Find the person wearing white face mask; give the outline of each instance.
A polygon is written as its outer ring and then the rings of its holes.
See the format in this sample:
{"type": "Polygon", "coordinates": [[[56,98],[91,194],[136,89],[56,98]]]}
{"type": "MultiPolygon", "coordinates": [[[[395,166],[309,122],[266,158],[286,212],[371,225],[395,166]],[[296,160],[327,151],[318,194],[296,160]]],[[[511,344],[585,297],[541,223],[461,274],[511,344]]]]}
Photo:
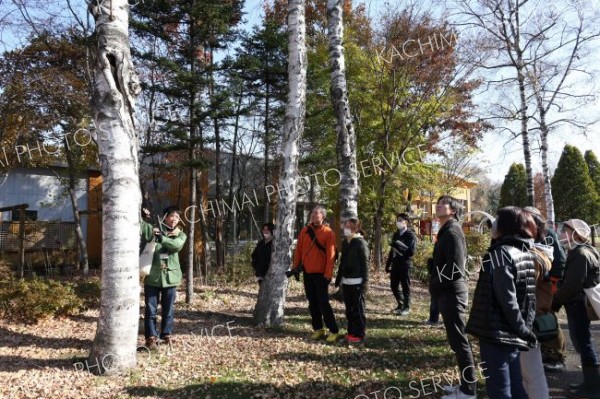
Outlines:
{"type": "Polygon", "coordinates": [[[258,242],[251,256],[252,260],[252,267],[254,267],[256,279],[259,285],[261,284],[268,270],[271,259],[272,248],[273,232],[276,226],[272,223],[265,223],[262,227],[262,233],[264,238],[258,242]]]}
{"type": "Polygon", "coordinates": [[[415,253],[416,247],[416,235],[408,229],[409,216],[405,213],[398,213],[396,221],[397,229],[392,238],[390,252],[386,264],[386,272],[390,273],[390,286],[393,294],[397,302],[397,306],[392,312],[401,315],[408,315],[410,307],[410,290],[411,286],[410,275],[410,270],[412,266],[412,259],[415,253]],[[402,291],[399,290],[401,285],[402,291]]]}
{"type": "Polygon", "coordinates": [[[342,243],[341,259],[339,268],[335,283],[336,288],[343,283],[343,289],[344,301],[346,309],[346,316],[348,324],[348,333],[345,337],[346,341],[350,343],[361,343],[365,338],[366,319],[365,314],[365,301],[364,296],[368,279],[369,251],[368,246],[359,227],[359,222],[357,218],[351,218],[344,223],[344,234],[345,238],[342,243]]]}
{"type": "Polygon", "coordinates": [[[586,310],[584,289],[595,287],[600,281],[600,254],[590,243],[591,229],[587,223],[579,219],[571,219],[564,222],[560,237],[561,241],[568,249],[564,278],[561,285],[553,298],[552,310],[557,311],[561,306],[565,307],[568,323],[569,332],[573,345],[580,356],[581,365],[583,374],[583,382],[579,384],[572,384],[569,388],[569,396],[579,398],[600,398],[600,360],[595,350],[590,329],[591,321],[586,310]]]}

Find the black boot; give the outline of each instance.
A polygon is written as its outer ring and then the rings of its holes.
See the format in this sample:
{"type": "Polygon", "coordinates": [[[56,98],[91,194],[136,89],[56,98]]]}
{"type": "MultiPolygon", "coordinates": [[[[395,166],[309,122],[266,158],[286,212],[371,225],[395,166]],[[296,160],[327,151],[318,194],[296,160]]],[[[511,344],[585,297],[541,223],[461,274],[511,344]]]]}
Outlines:
{"type": "Polygon", "coordinates": [[[403,307],[403,305],[402,301],[397,301],[397,306],[396,308],[392,310],[392,312],[398,314],[402,311],[403,307]]]}
{"type": "Polygon", "coordinates": [[[397,307],[391,311],[394,313],[399,313],[403,308],[403,303],[400,295],[395,293],[394,292],[394,296],[397,303],[397,307]]]}
{"type": "Polygon", "coordinates": [[[583,376],[584,381],[579,388],[574,389],[569,391],[569,397],[573,398],[588,399],[600,399],[600,365],[589,366],[589,365],[582,366],[583,376]]]}

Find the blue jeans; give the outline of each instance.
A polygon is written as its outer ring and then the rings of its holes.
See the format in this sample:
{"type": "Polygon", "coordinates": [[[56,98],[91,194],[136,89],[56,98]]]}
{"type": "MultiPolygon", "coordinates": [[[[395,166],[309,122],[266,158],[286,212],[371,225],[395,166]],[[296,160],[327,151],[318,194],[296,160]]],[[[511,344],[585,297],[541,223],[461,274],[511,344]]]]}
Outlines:
{"type": "Polygon", "coordinates": [[[570,336],[573,344],[576,350],[580,355],[582,366],[593,366],[598,365],[598,359],[591,340],[590,323],[583,299],[564,304],[567,316],[570,336]]]}
{"type": "Polygon", "coordinates": [[[520,353],[517,347],[505,345],[495,344],[480,340],[480,347],[481,359],[483,363],[481,367],[486,381],[486,390],[487,394],[490,399],[527,399],[528,397],[523,387],[520,364],[520,353]]]}
{"type": "Polygon", "coordinates": [[[161,329],[160,338],[164,338],[165,336],[172,335],[174,320],[174,305],[176,294],[176,287],[165,288],[155,287],[144,285],[145,307],[145,317],[144,322],[146,338],[154,337],[158,336],[156,325],[157,309],[159,301],[161,305],[161,329]]]}

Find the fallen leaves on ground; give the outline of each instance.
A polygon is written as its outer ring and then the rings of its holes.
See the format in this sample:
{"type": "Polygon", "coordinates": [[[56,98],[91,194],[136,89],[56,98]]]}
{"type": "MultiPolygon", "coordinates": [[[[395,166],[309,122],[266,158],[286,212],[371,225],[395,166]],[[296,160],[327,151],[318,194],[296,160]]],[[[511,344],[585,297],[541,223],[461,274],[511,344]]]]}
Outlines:
{"type": "MultiPolygon", "coordinates": [[[[238,287],[202,287],[198,289],[193,305],[185,305],[180,294],[176,304],[175,341],[170,347],[163,345],[155,352],[138,351],[138,367],[120,375],[95,376],[86,369],[94,369],[94,364],[84,364],[94,337],[98,312],[91,310],[72,318],[45,320],[34,326],[0,322],[0,377],[4,383],[0,388],[0,398],[189,398],[218,399],[225,398],[300,399],[375,398],[374,392],[379,391],[379,398],[389,386],[408,392],[409,382],[451,372],[455,360],[447,345],[443,329],[425,327],[421,322],[427,318],[429,298],[425,290],[418,285],[413,288],[414,305],[409,316],[401,317],[391,314],[393,299],[388,288],[387,275],[376,275],[369,293],[367,304],[367,342],[362,346],[334,345],[310,341],[310,321],[301,283],[292,282],[286,302],[286,324],[282,329],[272,330],[253,327],[252,312],[256,300],[257,288],[255,284],[238,287]]],[[[332,300],[339,326],[345,327],[344,305],[332,300]]],[[[387,393],[387,398],[392,399],[393,390],[387,393]]],[[[143,334],[138,345],[143,346],[143,334]]]]}

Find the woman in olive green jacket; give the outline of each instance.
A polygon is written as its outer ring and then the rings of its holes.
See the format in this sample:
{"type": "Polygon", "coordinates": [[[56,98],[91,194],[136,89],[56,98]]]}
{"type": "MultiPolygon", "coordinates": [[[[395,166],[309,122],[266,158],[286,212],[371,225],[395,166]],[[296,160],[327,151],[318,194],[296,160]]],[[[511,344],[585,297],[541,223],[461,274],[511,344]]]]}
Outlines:
{"type": "Polygon", "coordinates": [[[181,283],[182,277],[178,253],[182,248],[187,238],[184,232],[177,227],[181,216],[181,211],[175,207],[168,207],[164,212],[161,228],[157,228],[146,222],[141,221],[141,237],[146,242],[156,239],[156,245],[149,275],[144,278],[145,316],[144,324],[145,330],[146,346],[150,349],[157,347],[158,335],[156,321],[158,303],[161,303],[161,324],[160,337],[165,343],[170,344],[174,321],[174,305],[176,293],[176,287],[181,283]]]}

